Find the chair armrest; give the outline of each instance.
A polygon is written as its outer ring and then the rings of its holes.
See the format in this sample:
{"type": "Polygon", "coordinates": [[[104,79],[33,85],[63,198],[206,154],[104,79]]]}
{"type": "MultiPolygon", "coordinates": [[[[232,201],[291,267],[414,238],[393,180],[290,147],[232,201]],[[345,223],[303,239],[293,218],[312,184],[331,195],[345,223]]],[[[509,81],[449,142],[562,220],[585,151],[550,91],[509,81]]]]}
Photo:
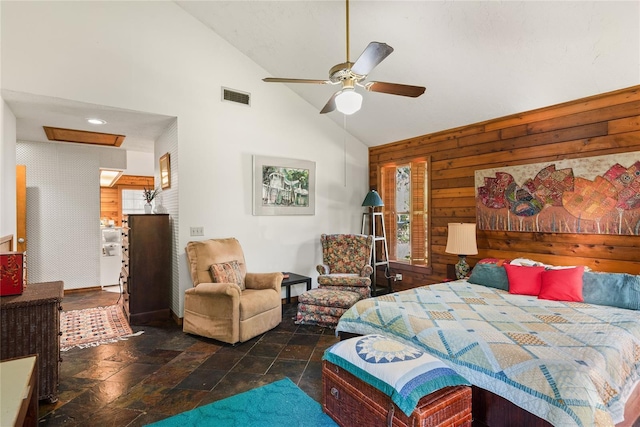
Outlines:
{"type": "Polygon", "coordinates": [[[371,265],[367,264],[361,269],[360,276],[365,277],[366,277],[370,276],[373,272],[373,268],[371,265]]]}
{"type": "Polygon", "coordinates": [[[241,289],[237,284],[233,283],[200,283],[194,287],[186,290],[185,293],[189,293],[195,295],[204,296],[219,297],[223,297],[227,296],[232,298],[236,297],[239,298],[241,294],[241,289]]]}
{"type": "Polygon", "coordinates": [[[328,265],[324,264],[321,264],[316,266],[316,269],[319,274],[322,275],[330,274],[330,270],[328,265]]]}
{"type": "Polygon", "coordinates": [[[247,273],[245,279],[245,284],[246,288],[251,289],[273,289],[280,293],[283,276],[282,272],[277,272],[273,273],[247,273]]]}

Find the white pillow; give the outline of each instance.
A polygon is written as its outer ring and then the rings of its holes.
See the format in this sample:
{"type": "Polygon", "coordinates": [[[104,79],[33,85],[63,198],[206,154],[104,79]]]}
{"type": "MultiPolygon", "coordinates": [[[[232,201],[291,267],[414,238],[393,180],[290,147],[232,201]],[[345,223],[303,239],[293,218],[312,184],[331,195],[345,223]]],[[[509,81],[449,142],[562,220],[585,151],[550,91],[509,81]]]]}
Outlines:
{"type": "MultiPolygon", "coordinates": [[[[550,264],[546,264],[529,259],[523,258],[517,258],[513,260],[508,264],[514,265],[525,266],[540,266],[544,267],[549,270],[556,270],[574,268],[577,266],[555,266],[550,264]]],[[[585,271],[591,271],[591,268],[584,266],[585,271]]]]}
{"type": "Polygon", "coordinates": [[[543,263],[528,259],[524,258],[517,258],[513,260],[508,264],[520,266],[540,266],[547,267],[547,265],[543,264],[543,263]]]}

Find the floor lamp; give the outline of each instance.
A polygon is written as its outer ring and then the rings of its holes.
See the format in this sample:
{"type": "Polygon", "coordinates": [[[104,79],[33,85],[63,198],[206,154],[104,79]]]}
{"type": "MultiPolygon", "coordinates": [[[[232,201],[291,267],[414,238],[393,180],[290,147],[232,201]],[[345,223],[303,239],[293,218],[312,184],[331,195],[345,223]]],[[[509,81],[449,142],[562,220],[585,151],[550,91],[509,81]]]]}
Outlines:
{"type": "Polygon", "coordinates": [[[458,255],[459,261],[455,265],[455,270],[457,279],[461,279],[468,276],[470,271],[470,267],[466,261],[466,256],[478,254],[476,239],[476,223],[448,223],[448,237],[445,252],[458,255]]]}
{"type": "MultiPolygon", "coordinates": [[[[376,207],[381,207],[385,205],[376,190],[371,190],[366,196],[362,204],[363,207],[369,207],[369,213],[363,213],[361,234],[373,234],[373,245],[371,265],[373,267],[372,280],[372,293],[374,297],[377,293],[377,267],[385,265],[385,272],[389,270],[388,252],[385,227],[384,225],[383,214],[381,211],[376,211],[376,207]],[[368,216],[370,219],[370,230],[365,223],[368,216]],[[376,226],[379,222],[380,226],[376,226]]],[[[392,285],[390,280],[388,280],[388,291],[392,293],[392,285]]]]}

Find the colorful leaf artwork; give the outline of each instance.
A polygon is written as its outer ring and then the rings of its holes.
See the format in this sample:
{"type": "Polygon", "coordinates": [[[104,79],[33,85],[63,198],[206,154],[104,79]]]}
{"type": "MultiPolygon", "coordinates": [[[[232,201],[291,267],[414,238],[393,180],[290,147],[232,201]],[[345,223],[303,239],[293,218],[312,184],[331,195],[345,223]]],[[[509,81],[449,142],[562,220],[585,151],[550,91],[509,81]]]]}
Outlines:
{"type": "Polygon", "coordinates": [[[567,191],[573,191],[574,183],[574,177],[572,168],[556,170],[556,166],[552,164],[541,170],[533,180],[528,180],[522,185],[544,205],[558,206],[562,205],[562,194],[567,191]]]}
{"type": "MultiPolygon", "coordinates": [[[[540,165],[540,169],[535,169],[535,165],[516,166],[497,170],[476,171],[476,183],[481,179],[484,185],[477,187],[476,211],[478,228],[486,230],[635,235],[640,235],[640,160],[636,160],[631,166],[625,167],[620,155],[616,158],[611,155],[591,158],[560,161],[556,164],[540,165]],[[577,165],[583,176],[575,176],[577,165]],[[514,214],[518,221],[512,221],[514,214]]],[[[633,153],[636,158],[639,153],[633,153]]]]}
{"type": "Polygon", "coordinates": [[[526,187],[518,187],[516,183],[510,184],[505,193],[508,201],[510,211],[517,216],[526,217],[532,216],[537,214],[543,209],[543,204],[530,193],[526,187]]]}
{"type": "Polygon", "coordinates": [[[478,196],[485,206],[496,209],[507,207],[507,202],[505,196],[505,192],[507,188],[514,180],[510,174],[501,172],[497,172],[495,178],[485,178],[485,185],[478,188],[478,196]]]}
{"type": "Polygon", "coordinates": [[[616,189],[618,193],[616,207],[626,210],[635,209],[640,207],[640,161],[636,161],[630,168],[625,168],[619,164],[614,165],[604,174],[604,178],[612,184],[616,189]]]}
{"type": "Polygon", "coordinates": [[[564,208],[573,216],[580,219],[596,221],[598,230],[600,232],[600,220],[607,214],[615,210],[617,192],[612,184],[603,178],[598,176],[593,182],[583,178],[575,178],[574,192],[564,192],[562,200],[564,208]]]}

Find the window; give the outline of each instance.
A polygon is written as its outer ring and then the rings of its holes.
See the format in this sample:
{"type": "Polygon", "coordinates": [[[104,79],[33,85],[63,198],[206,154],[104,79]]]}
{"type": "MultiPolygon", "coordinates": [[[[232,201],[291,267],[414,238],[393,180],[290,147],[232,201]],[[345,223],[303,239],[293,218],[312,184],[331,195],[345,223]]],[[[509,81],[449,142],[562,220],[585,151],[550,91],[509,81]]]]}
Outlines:
{"type": "Polygon", "coordinates": [[[395,246],[396,260],[411,262],[411,244],[410,240],[411,234],[410,230],[411,216],[411,208],[410,204],[411,198],[411,168],[409,165],[401,166],[395,168],[396,175],[395,184],[395,207],[396,231],[395,240],[391,240],[395,246]]]}
{"type": "Polygon", "coordinates": [[[382,183],[381,188],[381,195],[384,202],[384,217],[389,249],[389,260],[402,263],[425,266],[429,264],[428,253],[428,184],[428,163],[425,159],[404,164],[383,166],[381,172],[382,183]]]}
{"type": "Polygon", "coordinates": [[[135,214],[143,214],[145,213],[144,209],[145,201],[143,194],[143,189],[122,189],[121,197],[122,203],[122,215],[135,214]]]}

